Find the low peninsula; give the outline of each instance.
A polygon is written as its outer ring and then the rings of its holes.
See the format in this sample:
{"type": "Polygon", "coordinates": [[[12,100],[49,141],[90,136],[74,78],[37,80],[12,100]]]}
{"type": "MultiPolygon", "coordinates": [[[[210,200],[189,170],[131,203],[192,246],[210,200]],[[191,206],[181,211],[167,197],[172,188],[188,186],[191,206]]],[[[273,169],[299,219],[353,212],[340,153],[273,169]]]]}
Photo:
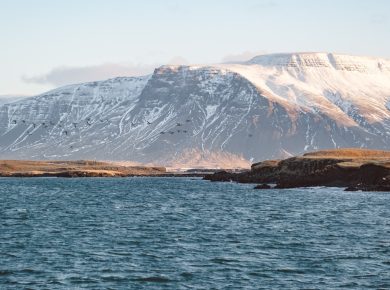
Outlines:
{"type": "Polygon", "coordinates": [[[148,176],[166,174],[166,168],[162,167],[132,166],[122,166],[114,163],[82,160],[78,161],[37,161],[15,160],[0,160],[0,177],[119,177],[142,176],[148,176]]]}

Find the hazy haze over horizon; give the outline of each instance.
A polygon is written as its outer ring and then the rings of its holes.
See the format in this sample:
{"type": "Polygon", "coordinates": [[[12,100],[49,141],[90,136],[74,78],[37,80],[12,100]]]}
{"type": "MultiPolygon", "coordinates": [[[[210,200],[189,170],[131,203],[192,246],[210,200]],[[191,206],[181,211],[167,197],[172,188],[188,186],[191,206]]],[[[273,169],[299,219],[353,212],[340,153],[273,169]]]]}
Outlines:
{"type": "Polygon", "coordinates": [[[111,1],[54,1],[44,0],[28,1],[18,0],[14,1],[0,0],[0,34],[2,46],[0,57],[0,95],[33,95],[62,85],[120,76],[143,75],[152,72],[154,67],[164,64],[213,63],[247,59],[258,54],[281,52],[321,51],[390,58],[390,22],[386,14],[390,9],[390,1],[349,0],[341,1],[278,0],[216,1],[149,1],[145,2],[117,0],[111,1]]]}

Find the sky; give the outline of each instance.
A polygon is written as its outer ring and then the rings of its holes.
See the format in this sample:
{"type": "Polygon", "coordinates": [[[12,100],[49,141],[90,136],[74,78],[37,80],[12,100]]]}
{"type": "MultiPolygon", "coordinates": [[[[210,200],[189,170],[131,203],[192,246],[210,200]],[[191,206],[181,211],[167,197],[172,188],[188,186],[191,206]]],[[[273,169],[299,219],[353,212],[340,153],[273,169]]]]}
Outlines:
{"type": "Polygon", "coordinates": [[[317,51],[390,58],[390,0],[193,0],[33,0],[0,0],[0,95],[34,95],[67,84],[106,79],[111,77],[144,75],[153,72],[154,68],[164,64],[205,64],[245,60],[259,54],[284,52],[317,51]]]}

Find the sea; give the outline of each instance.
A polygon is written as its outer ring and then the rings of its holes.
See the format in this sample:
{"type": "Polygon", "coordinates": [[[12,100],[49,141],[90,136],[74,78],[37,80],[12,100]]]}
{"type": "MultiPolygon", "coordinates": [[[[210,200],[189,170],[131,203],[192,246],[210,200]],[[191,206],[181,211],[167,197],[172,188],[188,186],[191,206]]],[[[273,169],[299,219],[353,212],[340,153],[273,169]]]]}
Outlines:
{"type": "Polygon", "coordinates": [[[211,182],[196,178],[133,177],[128,178],[0,178],[0,289],[390,289],[390,192],[345,192],[339,188],[322,188],[254,190],[251,184],[211,182]]]}

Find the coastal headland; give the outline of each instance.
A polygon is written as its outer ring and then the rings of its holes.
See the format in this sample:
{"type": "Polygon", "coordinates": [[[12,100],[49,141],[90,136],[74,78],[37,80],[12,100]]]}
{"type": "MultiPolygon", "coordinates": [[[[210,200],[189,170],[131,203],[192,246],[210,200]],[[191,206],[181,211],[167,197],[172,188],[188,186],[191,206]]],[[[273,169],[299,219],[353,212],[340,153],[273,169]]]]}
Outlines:
{"type": "Polygon", "coordinates": [[[259,185],[255,187],[259,189],[280,188],[288,188],[322,186],[344,187],[350,191],[362,190],[365,191],[390,191],[390,151],[348,148],[342,149],[324,150],[305,154],[301,156],[293,157],[282,160],[269,160],[252,164],[251,169],[247,171],[239,173],[233,173],[222,171],[205,176],[205,180],[216,181],[233,181],[241,183],[254,183],[259,185]],[[277,184],[273,187],[269,184],[277,184]]]}

